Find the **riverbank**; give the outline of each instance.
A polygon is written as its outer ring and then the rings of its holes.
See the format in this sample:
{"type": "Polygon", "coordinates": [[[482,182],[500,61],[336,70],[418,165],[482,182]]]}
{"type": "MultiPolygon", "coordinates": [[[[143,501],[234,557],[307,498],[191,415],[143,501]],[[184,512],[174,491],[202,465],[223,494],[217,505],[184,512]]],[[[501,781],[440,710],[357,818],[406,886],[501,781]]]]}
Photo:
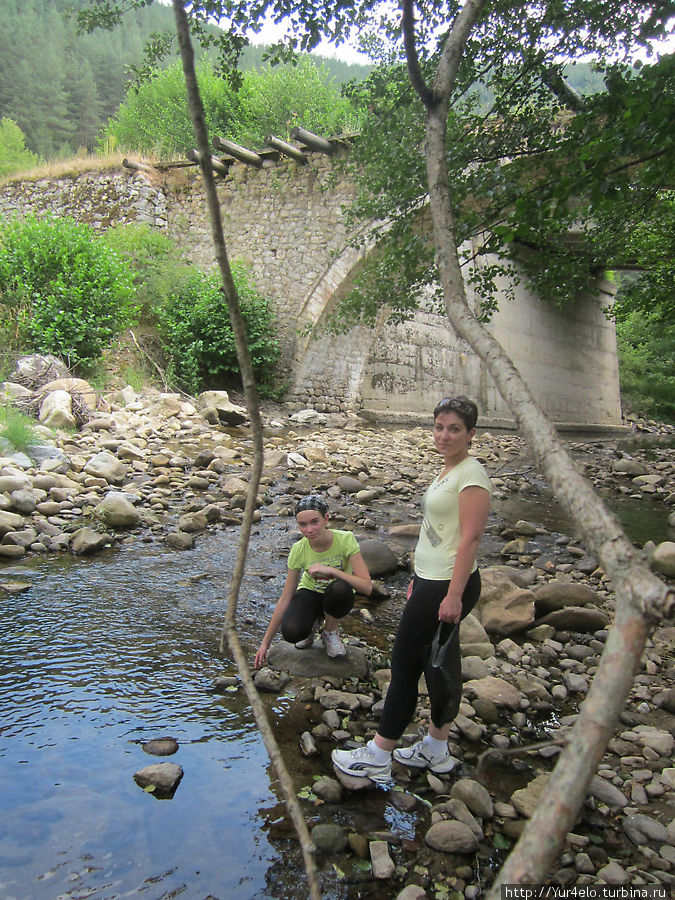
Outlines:
{"type": "MultiPolygon", "coordinates": [[[[312,489],[328,496],[334,521],[352,528],[368,550],[379,588],[376,601],[353,613],[346,625],[351,649],[367,660],[367,675],[326,671],[293,676],[294,660],[279,660],[276,677],[266,674],[271,706],[292,695],[281,725],[287,759],[297,757],[296,780],[313,826],[332,826],[314,834],[322,849],[322,878],[343,896],[393,896],[413,882],[429,896],[478,896],[519,832],[558,750],[556,745],[479,761],[485,750],[513,751],[529,743],[564,738],[596,668],[613,612],[612,586],[578,540],[538,521],[508,516],[511,502],[546,497],[548,488],[534,469],[520,437],[508,434],[479,433],[472,451],[486,463],[495,484],[495,503],[483,549],[485,588],[481,607],[463,631],[465,698],[451,741],[463,765],[458,775],[434,780],[397,770],[395,790],[355,792],[339,784],[329,764],[330,748],[364,740],[373,732],[387,679],[388,650],[408,574],[409,556],[419,522],[419,496],[437,469],[429,429],[416,427],[381,429],[344,416],[337,421],[309,413],[294,420],[277,409],[265,410],[265,467],[257,515],[259,532],[277,527],[279,560],[293,539],[293,508],[296,497],[312,489]]],[[[5,577],[0,562],[0,588],[7,593],[22,591],[20,566],[34,556],[84,554],[138,544],[188,550],[219,530],[236,537],[252,458],[247,425],[226,424],[216,405],[154,392],[139,397],[128,390],[109,397],[78,431],[44,432],[43,461],[10,453],[0,460],[0,552],[12,574],[5,577]]],[[[561,883],[672,883],[674,786],[672,782],[672,630],[663,627],[652,635],[620,728],[602,762],[582,816],[554,873],[561,883]]],[[[660,445],[621,449],[616,440],[573,441],[573,454],[603,495],[643,502],[666,523],[673,508],[674,450],[660,445]]],[[[244,605],[252,646],[274,599],[266,596],[263,606],[244,605]]],[[[304,655],[302,664],[324,666],[326,658],[316,649],[304,655]]],[[[424,724],[429,714],[422,696],[416,724],[424,724]]],[[[253,557],[251,578],[269,577],[253,557]]],[[[297,863],[293,840],[289,840],[289,868],[297,863]]],[[[298,872],[288,869],[289,886],[298,872]]]]}

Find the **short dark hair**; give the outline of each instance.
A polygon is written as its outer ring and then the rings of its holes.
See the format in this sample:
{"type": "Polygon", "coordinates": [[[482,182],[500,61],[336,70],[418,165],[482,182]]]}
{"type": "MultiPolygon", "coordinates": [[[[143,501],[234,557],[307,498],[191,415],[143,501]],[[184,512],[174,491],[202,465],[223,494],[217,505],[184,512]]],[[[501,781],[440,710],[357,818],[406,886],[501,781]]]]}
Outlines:
{"type": "Polygon", "coordinates": [[[476,425],[478,414],[478,408],[475,402],[465,396],[461,395],[454,398],[444,398],[438,403],[433,412],[434,421],[438,415],[444,412],[455,411],[464,422],[468,431],[472,430],[476,425]]]}
{"type": "Polygon", "coordinates": [[[300,499],[296,505],[295,515],[297,516],[300,512],[308,510],[316,510],[324,517],[329,513],[329,508],[327,504],[319,495],[311,494],[300,499]]]}

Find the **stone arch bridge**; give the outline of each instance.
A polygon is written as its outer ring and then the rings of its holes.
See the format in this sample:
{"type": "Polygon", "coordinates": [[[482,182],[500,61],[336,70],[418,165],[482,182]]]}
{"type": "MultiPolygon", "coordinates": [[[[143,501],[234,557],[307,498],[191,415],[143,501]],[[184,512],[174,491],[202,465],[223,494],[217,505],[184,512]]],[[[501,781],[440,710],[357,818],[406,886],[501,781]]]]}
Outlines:
{"type": "MultiPolygon", "coordinates": [[[[273,300],[278,320],[283,355],[278,381],[289,384],[285,399],[297,408],[310,405],[321,411],[351,411],[378,421],[426,420],[438,398],[462,393],[478,400],[482,425],[513,427],[511,415],[479,358],[454,332],[444,316],[421,310],[405,325],[389,325],[384,318],[374,329],[358,325],[340,336],[326,332],[325,321],[340,298],[350,289],[357,269],[372,248],[365,228],[363,246],[357,250],[350,246],[342,210],[354,195],[353,185],[337,177],[331,156],[305,148],[304,161],[271,150],[262,155],[258,166],[232,161],[217,182],[230,258],[249,263],[261,291],[273,300]]],[[[518,286],[515,301],[504,301],[489,327],[515,363],[546,413],[563,428],[611,429],[621,424],[615,330],[602,309],[612,302],[613,285],[601,281],[594,296],[587,296],[562,312],[518,286]]],[[[161,167],[122,167],[34,181],[10,182],[0,189],[0,216],[31,211],[71,216],[101,229],[121,222],[149,223],[174,237],[193,261],[207,268],[215,265],[200,172],[195,164],[161,167]]]]}

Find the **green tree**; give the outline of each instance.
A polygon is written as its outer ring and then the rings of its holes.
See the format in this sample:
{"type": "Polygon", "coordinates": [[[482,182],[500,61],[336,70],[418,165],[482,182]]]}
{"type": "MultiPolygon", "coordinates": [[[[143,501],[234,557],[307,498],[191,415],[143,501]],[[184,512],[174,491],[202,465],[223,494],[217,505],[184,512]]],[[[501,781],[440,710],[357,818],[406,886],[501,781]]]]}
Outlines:
{"type": "MultiPolygon", "coordinates": [[[[239,373],[239,365],[228,307],[218,275],[193,271],[178,291],[174,290],[158,310],[160,330],[164,347],[170,362],[170,372],[194,394],[206,387],[217,387],[231,383],[239,373]]],[[[271,387],[274,376],[274,368],[279,356],[279,348],[271,305],[256,289],[246,268],[239,263],[232,267],[246,329],[247,343],[254,371],[260,387],[271,387]]]]}
{"type": "Polygon", "coordinates": [[[24,136],[17,124],[8,118],[1,118],[0,123],[0,178],[10,175],[16,172],[28,169],[34,166],[37,161],[37,156],[26,149],[24,136]]]}
{"type": "Polygon", "coordinates": [[[241,123],[239,131],[226,136],[245,146],[255,148],[263,146],[266,136],[271,133],[283,138],[288,138],[293,127],[299,125],[317,134],[331,135],[356,131],[360,126],[360,118],[355,108],[347,98],[341,95],[339,88],[330,76],[326,67],[303,55],[296,65],[281,65],[248,71],[243,76],[240,93],[241,123]]]}
{"type": "MultiPolygon", "coordinates": [[[[576,0],[519,4],[473,0],[455,4],[425,3],[416,24],[412,0],[402,0],[402,14],[387,5],[374,13],[375,0],[345,5],[281,1],[190,4],[192,31],[210,16],[227,13],[232,26],[223,50],[237,53],[242,29],[267,14],[292,15],[292,43],[304,50],[313,49],[322,35],[341,36],[372,21],[380,36],[402,40],[406,65],[424,126],[424,163],[431,215],[435,267],[445,308],[453,328],[480,356],[511,409],[541,469],[615,587],[617,613],[598,670],[576,722],[534,814],[501,871],[492,897],[498,897],[500,883],[544,882],[585,797],[586,790],[632,684],[647,637],[648,620],[672,613],[675,596],[651,571],[577,467],[510,360],[469,306],[458,250],[462,233],[463,189],[455,190],[453,157],[449,158],[455,109],[479,72],[494,71],[498,114],[535,139],[538,132],[527,125],[548,90],[577,114],[583,106],[562,80],[558,61],[583,53],[613,57],[665,32],[671,4],[576,0]],[[539,69],[539,80],[530,74],[539,69]]],[[[233,321],[237,320],[238,300],[227,258],[194,68],[187,16],[182,0],[173,0],[192,115],[202,159],[216,252],[233,321]]],[[[260,418],[254,419],[255,454],[241,543],[224,630],[255,711],[257,700],[253,686],[246,680],[247,665],[236,638],[233,618],[262,461],[260,418]]],[[[570,181],[560,199],[564,218],[579,186],[570,181]]],[[[509,226],[500,234],[501,218],[484,226],[503,243],[511,243],[509,226]]],[[[532,226],[540,212],[536,203],[521,203],[524,223],[532,226]]],[[[310,851],[305,856],[313,898],[320,894],[310,851]]],[[[539,132],[542,169],[547,167],[551,140],[539,132]]],[[[535,250],[551,230],[530,228],[535,250]]],[[[532,155],[534,148],[515,141],[509,153],[532,155]]],[[[256,392],[245,376],[246,401],[256,408],[256,392]]],[[[286,794],[285,772],[274,759],[266,732],[265,739],[286,794]]],[[[293,818],[305,852],[306,826],[293,818]]],[[[604,148],[595,146],[590,159],[607,159],[604,148]]],[[[509,157],[500,154],[492,159],[495,173],[509,157]]],[[[519,195],[528,195],[528,182],[520,172],[519,195]]],[[[239,357],[247,361],[244,340],[236,338],[239,357]]],[[[598,185],[611,174],[598,165],[598,185]]],[[[398,124],[381,119],[380,132],[398,124]]],[[[565,133],[564,122],[554,119],[557,130],[565,133]]],[[[583,157],[584,146],[567,149],[583,157]]],[[[539,208],[550,205],[551,190],[539,208]]],[[[297,809],[287,800],[292,818],[297,809]]],[[[633,156],[623,162],[634,168],[633,156]]]]}

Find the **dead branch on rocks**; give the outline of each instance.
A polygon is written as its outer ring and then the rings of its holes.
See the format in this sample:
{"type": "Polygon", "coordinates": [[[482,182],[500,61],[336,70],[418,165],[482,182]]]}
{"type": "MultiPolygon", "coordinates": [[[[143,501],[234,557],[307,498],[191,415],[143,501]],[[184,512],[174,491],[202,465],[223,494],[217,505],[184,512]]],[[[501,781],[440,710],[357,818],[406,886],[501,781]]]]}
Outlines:
{"type": "Polygon", "coordinates": [[[547,740],[533,743],[528,745],[518,746],[502,749],[495,747],[487,748],[478,758],[476,769],[476,775],[478,779],[482,778],[488,766],[500,762],[504,759],[510,757],[525,757],[529,752],[551,747],[565,747],[569,739],[566,734],[547,740]]]}
{"type": "Polygon", "coordinates": [[[169,390],[168,382],[165,373],[146,349],[140,346],[134,333],[130,328],[129,332],[134,344],[143,357],[147,359],[155,369],[159,376],[165,392],[169,390]]]}

